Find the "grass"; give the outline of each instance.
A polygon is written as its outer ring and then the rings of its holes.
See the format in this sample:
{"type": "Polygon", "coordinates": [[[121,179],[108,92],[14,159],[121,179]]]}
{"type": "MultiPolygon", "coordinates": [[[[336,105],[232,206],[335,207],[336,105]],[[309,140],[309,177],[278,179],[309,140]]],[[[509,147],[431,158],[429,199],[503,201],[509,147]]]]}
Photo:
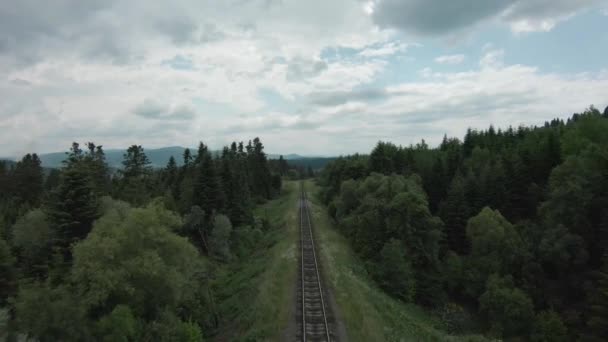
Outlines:
{"type": "Polygon", "coordinates": [[[293,287],[296,281],[297,261],[296,249],[298,234],[296,224],[298,189],[298,182],[284,182],[283,193],[279,198],[268,202],[256,208],[255,215],[269,219],[272,228],[266,233],[258,250],[245,260],[241,260],[219,270],[214,286],[222,324],[221,331],[214,340],[220,341],[283,341],[282,335],[289,322],[293,296],[293,287]]]}
{"type": "Polygon", "coordinates": [[[481,336],[450,336],[440,330],[440,324],[438,320],[418,306],[402,302],[388,296],[374,284],[363,267],[363,263],[359,260],[350,247],[348,241],[334,228],[325,208],[315,194],[319,192],[317,186],[311,181],[306,181],[306,188],[312,203],[312,211],[315,229],[316,241],[324,268],[325,278],[330,284],[350,341],[484,341],[481,336]]]}

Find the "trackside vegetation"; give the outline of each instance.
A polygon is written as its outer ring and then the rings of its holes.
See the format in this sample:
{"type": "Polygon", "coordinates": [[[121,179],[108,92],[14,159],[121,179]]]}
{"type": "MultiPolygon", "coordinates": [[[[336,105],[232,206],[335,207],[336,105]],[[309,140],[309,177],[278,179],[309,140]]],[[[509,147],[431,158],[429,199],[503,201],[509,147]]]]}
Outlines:
{"type": "Polygon", "coordinates": [[[608,109],[602,113],[593,107],[566,120],[552,120],[542,126],[478,130],[469,129],[463,140],[445,137],[437,148],[431,148],[424,141],[407,147],[397,146],[389,142],[379,142],[369,155],[356,155],[339,158],[324,169],[319,179],[322,189],[320,195],[330,217],[361,260],[360,265],[387,294],[404,302],[415,303],[437,312],[451,332],[466,331],[470,315],[474,315],[487,336],[502,339],[544,341],[602,341],[608,334],[608,305],[607,294],[608,258],[608,109]]]}

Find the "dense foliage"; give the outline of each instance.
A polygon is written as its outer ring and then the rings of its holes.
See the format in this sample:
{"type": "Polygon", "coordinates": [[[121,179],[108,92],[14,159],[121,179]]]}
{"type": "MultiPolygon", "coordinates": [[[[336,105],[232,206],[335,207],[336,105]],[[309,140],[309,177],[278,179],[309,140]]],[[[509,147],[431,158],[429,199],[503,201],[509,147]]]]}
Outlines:
{"type": "Polygon", "coordinates": [[[108,167],[102,147],[88,142],[84,150],[74,142],[60,170],[42,169],[37,154],[28,154],[15,164],[0,161],[0,331],[0,337],[12,340],[30,338],[42,341],[141,341],[199,341],[218,330],[219,319],[210,282],[217,267],[239,258],[245,258],[256,249],[265,224],[253,215],[254,205],[274,197],[281,190],[281,178],[267,160],[263,145],[257,137],[248,143],[234,143],[215,157],[202,142],[196,154],[187,149],[180,167],[172,157],[163,169],[152,168],[143,148],[137,145],[130,146],[124,155],[123,167],[116,171],[108,167]]]}
{"type": "Polygon", "coordinates": [[[465,308],[475,308],[490,335],[504,338],[523,337],[537,341],[602,340],[608,331],[608,209],[608,109],[603,113],[592,107],[581,114],[574,114],[568,121],[554,120],[540,127],[477,130],[469,129],[463,141],[445,136],[438,148],[429,148],[424,141],[413,146],[403,147],[380,141],[370,155],[356,155],[339,158],[327,166],[321,174],[322,195],[330,213],[366,264],[370,273],[387,292],[400,298],[439,308],[458,304],[465,308]]]}

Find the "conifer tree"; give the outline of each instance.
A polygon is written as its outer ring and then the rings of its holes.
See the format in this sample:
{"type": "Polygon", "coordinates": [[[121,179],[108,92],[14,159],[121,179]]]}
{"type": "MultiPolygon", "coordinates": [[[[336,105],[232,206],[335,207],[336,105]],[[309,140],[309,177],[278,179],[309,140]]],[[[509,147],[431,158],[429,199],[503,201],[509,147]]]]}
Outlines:
{"type": "Polygon", "coordinates": [[[164,170],[163,179],[165,187],[165,188],[172,189],[177,179],[177,172],[178,174],[177,165],[175,159],[173,156],[171,156],[164,170]]]}
{"type": "Polygon", "coordinates": [[[197,166],[197,173],[194,185],[194,204],[200,206],[205,212],[209,220],[216,211],[223,209],[223,202],[219,179],[218,180],[214,161],[207,147],[201,142],[199,149],[199,154],[196,159],[201,160],[197,166]]]}
{"type": "Polygon", "coordinates": [[[7,297],[11,294],[13,287],[15,272],[14,267],[15,259],[11,252],[10,247],[0,235],[0,307],[6,304],[7,297]]]}
{"type": "Polygon", "coordinates": [[[192,160],[191,152],[189,148],[187,148],[184,150],[183,157],[183,166],[186,170],[189,167],[192,160]]]}
{"type": "Polygon", "coordinates": [[[16,164],[13,177],[17,200],[19,205],[27,205],[34,207],[39,204],[44,187],[44,177],[40,159],[38,158],[37,154],[27,154],[16,164]]]}
{"type": "Polygon", "coordinates": [[[138,145],[132,145],[123,156],[123,168],[121,171],[122,176],[120,193],[117,195],[136,205],[141,205],[145,203],[150,196],[149,186],[150,176],[152,173],[152,169],[150,166],[150,162],[146,155],[142,146],[138,145]]]}
{"type": "Polygon", "coordinates": [[[465,185],[464,180],[460,174],[457,174],[453,180],[448,191],[446,199],[441,204],[439,214],[445,225],[447,236],[448,248],[462,255],[467,253],[470,247],[466,235],[466,226],[470,211],[467,205],[465,193],[465,185]]]}
{"type": "Polygon", "coordinates": [[[69,259],[71,255],[70,247],[73,243],[85,238],[91,229],[93,221],[98,217],[98,199],[86,168],[82,163],[68,163],[62,172],[60,184],[53,193],[48,208],[48,215],[51,226],[54,230],[54,234],[56,241],[55,245],[63,251],[64,256],[69,259]]]}
{"type": "Polygon", "coordinates": [[[603,257],[604,261],[602,268],[595,273],[596,279],[595,293],[590,297],[589,304],[589,318],[587,322],[590,338],[592,341],[602,341],[608,334],[608,255],[603,257]]]}

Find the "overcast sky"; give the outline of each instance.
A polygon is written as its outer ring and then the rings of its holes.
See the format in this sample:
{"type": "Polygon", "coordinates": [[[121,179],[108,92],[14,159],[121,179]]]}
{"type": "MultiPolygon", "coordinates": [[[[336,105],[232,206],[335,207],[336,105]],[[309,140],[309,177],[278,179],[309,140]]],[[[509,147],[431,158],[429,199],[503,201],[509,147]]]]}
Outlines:
{"type": "Polygon", "coordinates": [[[554,117],[564,118],[593,104],[602,109],[608,104],[608,0],[305,0],[174,0],[170,1],[66,0],[0,0],[0,156],[15,156],[28,152],[65,151],[73,141],[93,141],[108,148],[122,148],[135,143],[149,148],[165,146],[196,146],[201,139],[215,149],[233,140],[261,136],[268,152],[328,155],[369,151],[378,139],[408,145],[424,138],[433,145],[445,134],[462,137],[467,127],[477,127],[539,124],[554,117]]]}

